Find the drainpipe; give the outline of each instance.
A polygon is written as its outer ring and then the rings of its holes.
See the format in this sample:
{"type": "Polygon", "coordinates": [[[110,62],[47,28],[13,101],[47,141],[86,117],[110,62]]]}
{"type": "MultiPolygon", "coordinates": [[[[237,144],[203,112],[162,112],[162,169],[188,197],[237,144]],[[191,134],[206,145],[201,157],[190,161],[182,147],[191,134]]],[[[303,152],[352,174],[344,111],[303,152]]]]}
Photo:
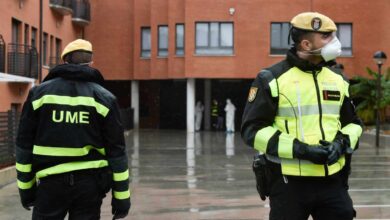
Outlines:
{"type": "Polygon", "coordinates": [[[43,38],[42,40],[43,34],[43,0],[40,0],[39,3],[39,39],[39,62],[38,79],[39,84],[42,80],[42,71],[43,61],[42,44],[43,38]]]}

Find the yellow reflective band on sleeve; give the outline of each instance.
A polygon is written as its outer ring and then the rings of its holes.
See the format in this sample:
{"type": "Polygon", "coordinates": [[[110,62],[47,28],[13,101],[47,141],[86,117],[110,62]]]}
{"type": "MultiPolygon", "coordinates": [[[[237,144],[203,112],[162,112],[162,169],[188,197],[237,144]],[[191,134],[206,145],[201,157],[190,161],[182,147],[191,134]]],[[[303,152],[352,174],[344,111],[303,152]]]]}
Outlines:
{"type": "Polygon", "coordinates": [[[15,166],[16,166],[16,170],[20,172],[24,172],[27,173],[32,171],[32,164],[24,164],[16,163],[15,166]]]}
{"type": "Polygon", "coordinates": [[[59,174],[77,170],[100,168],[102,168],[108,166],[108,164],[107,160],[98,160],[96,161],[86,161],[72,162],[61,164],[48,168],[42,170],[36,173],[36,177],[39,179],[50,175],[59,174]]]}
{"type": "Polygon", "coordinates": [[[99,152],[100,154],[105,155],[105,149],[103,148],[97,148],[93,146],[89,145],[85,146],[81,148],[61,147],[56,147],[42,146],[34,145],[33,148],[33,154],[37,155],[52,156],[84,156],[88,154],[91,149],[93,149],[99,152]]]}
{"type": "Polygon", "coordinates": [[[33,187],[36,181],[36,180],[34,177],[31,181],[27,182],[23,182],[19,180],[17,180],[17,184],[19,189],[24,189],[22,190],[31,189],[33,187]]]}
{"type": "Polygon", "coordinates": [[[286,158],[290,159],[293,158],[293,142],[294,138],[285,133],[281,133],[280,137],[279,135],[278,150],[278,157],[282,158],[286,158]]]}
{"type": "Polygon", "coordinates": [[[269,85],[271,92],[272,97],[277,97],[278,95],[278,90],[277,83],[276,79],[273,79],[273,80],[269,82],[269,85]]]}
{"type": "Polygon", "coordinates": [[[119,199],[126,199],[130,198],[130,192],[128,189],[127,191],[123,191],[117,192],[119,191],[113,191],[114,198],[119,199]]]}
{"type": "Polygon", "coordinates": [[[349,83],[348,82],[344,80],[345,92],[346,97],[349,97],[349,83]]]}
{"type": "Polygon", "coordinates": [[[348,135],[350,140],[351,148],[354,149],[355,149],[357,143],[362,133],[362,128],[361,126],[356,124],[350,123],[341,129],[341,132],[344,134],[348,135]]]}
{"type": "Polygon", "coordinates": [[[129,177],[129,173],[128,168],[126,171],[119,173],[115,173],[114,171],[113,176],[114,181],[120,181],[127,180],[129,177]]]}
{"type": "Polygon", "coordinates": [[[330,166],[328,166],[328,175],[330,175],[334,174],[338,172],[344,167],[345,163],[345,156],[343,156],[345,155],[341,156],[337,162],[337,163],[334,164],[330,166]]]}
{"type": "Polygon", "coordinates": [[[277,130],[277,129],[274,128],[270,126],[264,128],[259,130],[256,134],[254,142],[254,147],[255,149],[264,153],[266,152],[268,142],[270,138],[274,135],[277,130]]]}
{"type": "Polygon", "coordinates": [[[87,106],[94,107],[98,113],[104,117],[108,114],[109,110],[110,109],[101,104],[91,97],[80,96],[74,97],[69,96],[49,95],[44,95],[39,99],[32,102],[33,108],[35,110],[39,109],[41,107],[46,104],[68,105],[73,106],[87,106]]]}

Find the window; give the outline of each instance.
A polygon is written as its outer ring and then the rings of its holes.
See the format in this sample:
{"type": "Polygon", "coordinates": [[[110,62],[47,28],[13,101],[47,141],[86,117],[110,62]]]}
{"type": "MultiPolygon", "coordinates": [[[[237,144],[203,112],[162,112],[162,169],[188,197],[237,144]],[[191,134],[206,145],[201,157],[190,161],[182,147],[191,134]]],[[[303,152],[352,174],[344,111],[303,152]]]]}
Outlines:
{"type": "Polygon", "coordinates": [[[141,57],[149,58],[151,55],[151,32],[150,27],[142,27],[141,30],[141,57]]]}
{"type": "MultiPolygon", "coordinates": [[[[288,50],[289,50],[291,45],[288,44],[289,31],[291,26],[290,23],[286,22],[275,22],[271,23],[271,44],[270,53],[274,55],[285,55],[288,50]]],[[[289,41],[292,42],[292,40],[289,41]]]]}
{"type": "Polygon", "coordinates": [[[233,55],[233,22],[197,22],[196,25],[196,54],[207,55],[233,55]]]}
{"type": "Polygon", "coordinates": [[[37,33],[37,29],[33,27],[32,26],[31,35],[31,46],[35,48],[36,48],[37,44],[36,46],[37,33]]]}
{"type": "Polygon", "coordinates": [[[25,24],[24,35],[24,44],[27,45],[29,44],[29,25],[27,24],[25,24]]]}
{"type": "Polygon", "coordinates": [[[50,36],[50,44],[49,53],[50,59],[52,59],[54,50],[54,38],[51,34],[50,36]]]}
{"type": "Polygon", "coordinates": [[[165,26],[159,26],[158,29],[158,56],[163,57],[167,57],[168,55],[168,26],[164,25],[165,26]]]}
{"type": "Polygon", "coordinates": [[[343,23],[341,24],[336,24],[338,29],[336,33],[337,36],[341,43],[342,47],[342,56],[352,56],[352,24],[350,23],[343,23]]]}
{"type": "Polygon", "coordinates": [[[184,54],[184,24],[177,24],[176,27],[176,55],[179,56],[183,56],[184,54]]]}
{"type": "Polygon", "coordinates": [[[61,39],[57,38],[55,38],[55,45],[54,54],[50,61],[50,67],[53,67],[60,64],[61,47],[61,39]]]}
{"type": "Polygon", "coordinates": [[[57,59],[60,59],[61,52],[61,48],[62,40],[58,38],[56,38],[56,44],[55,55],[57,59]]]}
{"type": "Polygon", "coordinates": [[[44,33],[43,36],[42,48],[43,52],[42,50],[43,54],[43,65],[48,65],[47,60],[47,55],[48,39],[48,34],[46,33],[44,33]]]}
{"type": "Polygon", "coordinates": [[[12,21],[12,43],[15,44],[19,44],[20,42],[20,36],[21,38],[20,34],[21,22],[13,18],[12,21]]]}

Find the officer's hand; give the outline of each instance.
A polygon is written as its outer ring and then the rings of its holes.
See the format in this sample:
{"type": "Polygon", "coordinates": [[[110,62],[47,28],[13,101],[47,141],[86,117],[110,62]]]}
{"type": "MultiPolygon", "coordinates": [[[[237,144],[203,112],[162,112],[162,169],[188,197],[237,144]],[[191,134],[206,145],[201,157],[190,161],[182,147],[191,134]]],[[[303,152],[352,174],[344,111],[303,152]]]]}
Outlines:
{"type": "Polygon", "coordinates": [[[347,153],[352,153],[353,150],[350,147],[350,141],[348,135],[345,135],[340,132],[338,132],[332,142],[330,142],[322,140],[321,139],[320,144],[328,148],[329,153],[328,158],[327,165],[331,165],[337,162],[341,156],[347,153]]]}
{"type": "Polygon", "coordinates": [[[337,141],[329,142],[322,140],[320,140],[320,144],[324,146],[328,149],[329,155],[328,153],[327,163],[328,165],[332,165],[336,163],[343,154],[345,154],[346,149],[341,143],[337,141]]]}
{"type": "Polygon", "coordinates": [[[19,189],[20,200],[23,207],[27,210],[31,210],[31,207],[35,205],[34,204],[36,193],[36,185],[33,185],[30,189],[26,189],[26,190],[19,189]]]}
{"type": "Polygon", "coordinates": [[[296,139],[295,139],[293,143],[293,155],[294,157],[299,159],[308,160],[316,164],[326,164],[328,159],[328,152],[327,147],[325,147],[321,145],[309,145],[305,143],[301,142],[296,139]]]}
{"type": "Polygon", "coordinates": [[[26,210],[30,211],[32,209],[30,208],[34,206],[34,203],[33,202],[29,202],[31,203],[23,204],[22,205],[26,210]]]}
{"type": "Polygon", "coordinates": [[[119,199],[112,198],[111,205],[112,205],[112,209],[113,219],[118,219],[125,218],[128,214],[129,210],[131,206],[130,198],[126,199],[119,200],[119,199]]]}
{"type": "Polygon", "coordinates": [[[117,219],[121,219],[126,217],[128,214],[128,210],[124,211],[117,211],[114,213],[113,220],[117,219]]]}

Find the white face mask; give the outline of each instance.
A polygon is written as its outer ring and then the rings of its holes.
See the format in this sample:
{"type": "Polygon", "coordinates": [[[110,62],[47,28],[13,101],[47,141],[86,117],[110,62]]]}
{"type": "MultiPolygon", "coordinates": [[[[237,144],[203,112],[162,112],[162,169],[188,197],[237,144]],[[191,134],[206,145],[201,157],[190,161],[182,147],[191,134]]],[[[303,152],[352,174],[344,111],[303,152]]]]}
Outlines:
{"type": "Polygon", "coordinates": [[[336,36],[332,39],[332,40],[321,49],[321,55],[326,62],[336,59],[337,57],[341,55],[342,50],[342,46],[340,42],[336,36]]]}
{"type": "Polygon", "coordinates": [[[332,40],[329,42],[323,47],[309,52],[311,54],[320,54],[326,62],[336,59],[337,57],[341,55],[342,50],[341,48],[342,46],[340,42],[336,36],[334,36],[332,40]]]}

